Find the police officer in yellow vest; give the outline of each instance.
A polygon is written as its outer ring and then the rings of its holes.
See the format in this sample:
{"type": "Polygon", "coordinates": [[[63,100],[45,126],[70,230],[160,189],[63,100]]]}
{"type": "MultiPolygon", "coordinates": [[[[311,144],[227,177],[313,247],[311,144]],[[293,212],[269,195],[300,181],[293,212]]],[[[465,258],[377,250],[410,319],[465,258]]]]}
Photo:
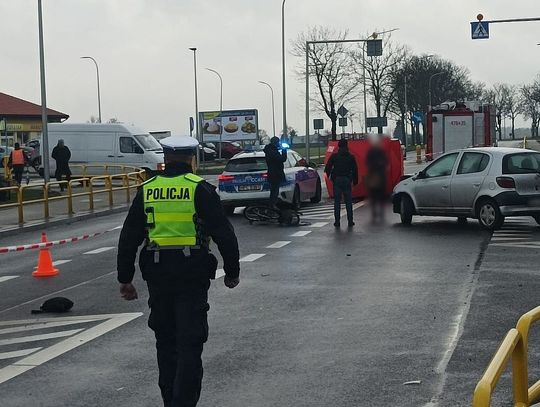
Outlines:
{"type": "Polygon", "coordinates": [[[134,265],[138,248],[144,240],[145,244],[139,255],[139,265],[149,290],[149,304],[151,309],[148,325],[155,332],[159,375],[159,385],[165,407],[195,407],[199,399],[203,374],[201,355],[208,336],[208,291],[211,279],[215,278],[217,259],[209,250],[209,238],[215,242],[224,260],[224,285],[234,289],[239,283],[239,250],[234,230],[224,213],[215,188],[193,173],[191,164],[199,144],[194,138],[173,136],[162,140],[166,168],[163,174],[149,179],[137,193],[124,224],[119,240],[117,266],[121,297],[127,300],[134,300],[139,296],[132,282],[135,271],[134,265]]]}

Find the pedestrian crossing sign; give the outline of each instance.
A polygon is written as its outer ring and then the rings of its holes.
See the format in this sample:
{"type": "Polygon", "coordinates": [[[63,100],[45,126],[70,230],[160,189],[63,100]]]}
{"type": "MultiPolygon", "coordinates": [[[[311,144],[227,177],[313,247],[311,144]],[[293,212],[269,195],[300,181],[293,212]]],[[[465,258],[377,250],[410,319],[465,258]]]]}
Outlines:
{"type": "Polygon", "coordinates": [[[478,21],[476,22],[471,22],[471,27],[472,39],[489,39],[489,22],[485,21],[478,21]]]}

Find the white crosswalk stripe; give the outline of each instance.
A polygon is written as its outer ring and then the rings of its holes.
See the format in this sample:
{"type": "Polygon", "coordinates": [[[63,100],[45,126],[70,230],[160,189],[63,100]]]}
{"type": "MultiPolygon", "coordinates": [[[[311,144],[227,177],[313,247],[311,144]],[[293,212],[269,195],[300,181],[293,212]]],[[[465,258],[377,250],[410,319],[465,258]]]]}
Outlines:
{"type": "Polygon", "coordinates": [[[43,318],[37,318],[25,320],[9,321],[0,321],[0,361],[8,361],[7,365],[3,362],[0,369],[0,385],[5,382],[84,344],[141,316],[143,313],[127,313],[123,314],[113,314],[67,317],[43,318]],[[31,331],[32,335],[27,334],[31,331]]]}
{"type": "Polygon", "coordinates": [[[18,276],[0,276],[0,283],[14,279],[20,277],[18,276]]]}
{"type": "Polygon", "coordinates": [[[536,225],[529,217],[518,217],[514,218],[509,218],[505,220],[505,223],[501,229],[494,232],[489,246],[498,247],[514,248],[535,249],[540,248],[539,234],[534,233],[540,230],[536,225]]]}
{"type": "MultiPolygon", "coordinates": [[[[321,205],[302,208],[300,209],[301,217],[302,219],[323,220],[330,220],[334,218],[334,204],[324,204],[326,205],[321,205]]],[[[363,206],[365,202],[360,202],[353,204],[353,211],[363,206]]],[[[346,215],[346,208],[343,203],[341,206],[341,215],[344,216],[346,215]]]]}

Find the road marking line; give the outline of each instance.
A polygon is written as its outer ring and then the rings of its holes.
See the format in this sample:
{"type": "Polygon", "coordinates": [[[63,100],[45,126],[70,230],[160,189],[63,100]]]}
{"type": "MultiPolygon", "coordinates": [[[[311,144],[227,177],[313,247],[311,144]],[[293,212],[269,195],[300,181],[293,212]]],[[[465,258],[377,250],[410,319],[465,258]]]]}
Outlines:
{"type": "Polygon", "coordinates": [[[266,248],[271,249],[278,249],[283,247],[291,243],[291,241],[278,241],[274,243],[266,247],[266,248]]]}
{"type": "Polygon", "coordinates": [[[117,226],[109,230],[110,231],[119,230],[117,229],[122,229],[123,227],[123,225],[118,225],[120,226],[117,226]]]}
{"type": "MultiPolygon", "coordinates": [[[[34,302],[55,296],[62,293],[85,285],[92,282],[96,281],[102,278],[110,276],[117,273],[116,271],[113,271],[94,278],[74,285],[57,291],[52,293],[47,294],[24,302],[2,310],[0,310],[0,314],[16,309],[22,306],[28,305],[34,302]]],[[[0,320],[0,326],[7,325],[0,320]]],[[[41,321],[45,321],[42,318],[41,321]]]]}
{"type": "Polygon", "coordinates": [[[72,261],[71,259],[67,260],[58,260],[53,262],[53,266],[57,266],[68,263],[72,261]]]}
{"type": "Polygon", "coordinates": [[[215,279],[218,279],[225,276],[225,274],[224,269],[220,269],[216,270],[216,275],[215,279]]]}
{"type": "Polygon", "coordinates": [[[41,347],[37,347],[39,348],[34,348],[26,349],[15,351],[0,353],[0,360],[20,357],[27,356],[33,353],[42,349],[41,347]]]}
{"type": "Polygon", "coordinates": [[[300,231],[295,233],[289,236],[294,237],[303,237],[313,232],[311,230],[307,230],[305,231],[300,231]]]}
{"type": "Polygon", "coordinates": [[[321,228],[329,224],[328,222],[319,222],[315,223],[309,226],[316,228],[321,228]]]}
{"type": "MultiPolygon", "coordinates": [[[[127,313],[125,314],[118,314],[95,316],[105,321],[98,325],[88,329],[78,334],[20,360],[13,364],[0,369],[0,384],[1,384],[21,374],[55,358],[86,343],[143,315],[142,313],[127,313]]],[[[58,318],[58,319],[73,320],[74,317],[58,318]]],[[[25,323],[32,323],[34,320],[29,320],[25,323]]],[[[90,318],[82,316],[83,320],[90,318]]]]}
{"type": "Polygon", "coordinates": [[[528,240],[531,238],[527,237],[494,237],[493,236],[492,241],[507,241],[524,240],[528,240]]]}
{"type": "MultiPolygon", "coordinates": [[[[83,320],[47,322],[39,322],[32,324],[27,324],[22,326],[7,328],[0,329],[0,335],[21,332],[59,327],[77,324],[82,323],[86,323],[95,321],[95,319],[83,319],[83,320]]],[[[17,320],[9,323],[12,325],[16,325],[17,320]]]]}
{"type": "Polygon", "coordinates": [[[0,346],[7,345],[22,343],[38,341],[71,336],[84,330],[85,329],[73,329],[75,330],[62,331],[45,334],[20,337],[0,340],[0,346]]]}
{"type": "Polygon", "coordinates": [[[494,243],[489,246],[493,246],[504,247],[515,248],[527,248],[536,249],[540,248],[540,243],[538,244],[532,242],[528,244],[522,244],[518,243],[506,243],[508,244],[500,243],[494,243]]]}
{"type": "Polygon", "coordinates": [[[240,262],[252,262],[257,260],[265,256],[267,254],[250,254],[240,259],[240,262]]]}
{"type": "Polygon", "coordinates": [[[98,254],[115,249],[115,247],[103,247],[94,250],[83,253],[83,254],[88,255],[98,254]]]}
{"type": "Polygon", "coordinates": [[[14,279],[20,277],[18,276],[1,276],[0,279],[0,283],[14,279]]]}

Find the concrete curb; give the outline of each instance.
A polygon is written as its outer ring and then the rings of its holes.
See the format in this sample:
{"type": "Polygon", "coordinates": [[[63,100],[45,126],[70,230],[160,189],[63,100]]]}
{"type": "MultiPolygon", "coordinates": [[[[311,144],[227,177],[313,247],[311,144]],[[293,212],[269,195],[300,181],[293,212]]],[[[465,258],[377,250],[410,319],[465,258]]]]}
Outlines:
{"type": "Polygon", "coordinates": [[[130,205],[125,205],[119,206],[110,209],[99,210],[95,211],[82,213],[78,215],[59,217],[46,221],[29,222],[21,226],[16,226],[4,229],[0,229],[0,237],[11,236],[30,231],[42,230],[54,226],[61,224],[72,224],[77,222],[118,213],[124,212],[129,209],[130,205]]]}

